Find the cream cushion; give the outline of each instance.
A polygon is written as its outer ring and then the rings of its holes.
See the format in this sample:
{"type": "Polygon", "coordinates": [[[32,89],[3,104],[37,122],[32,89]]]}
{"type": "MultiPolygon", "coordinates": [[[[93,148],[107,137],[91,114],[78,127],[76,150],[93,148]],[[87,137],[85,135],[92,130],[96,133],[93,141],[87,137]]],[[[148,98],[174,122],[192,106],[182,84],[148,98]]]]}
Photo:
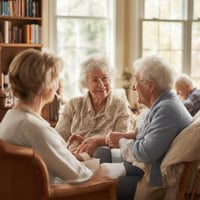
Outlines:
{"type": "MultiPolygon", "coordinates": [[[[179,179],[182,171],[183,165],[180,163],[187,161],[195,161],[200,162],[200,117],[194,116],[194,121],[177,136],[172,143],[161,165],[161,173],[162,171],[164,185],[161,187],[149,187],[148,183],[149,177],[145,176],[138,184],[134,200],[145,200],[151,198],[151,200],[157,200],[161,199],[168,200],[176,200],[176,195],[178,188],[179,179]]],[[[200,168],[200,163],[199,166],[200,168]]]]}

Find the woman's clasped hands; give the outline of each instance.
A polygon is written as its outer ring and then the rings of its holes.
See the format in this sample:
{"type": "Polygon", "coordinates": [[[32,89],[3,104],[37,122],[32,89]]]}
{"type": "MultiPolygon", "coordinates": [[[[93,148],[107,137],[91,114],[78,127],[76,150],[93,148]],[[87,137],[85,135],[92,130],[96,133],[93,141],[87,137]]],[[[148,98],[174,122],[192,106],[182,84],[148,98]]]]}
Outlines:
{"type": "Polygon", "coordinates": [[[95,137],[93,137],[85,138],[77,134],[72,134],[69,138],[67,148],[69,148],[72,152],[79,160],[83,160],[83,157],[82,159],[81,154],[86,153],[91,157],[92,157],[94,152],[97,147],[96,141],[95,137]]]}

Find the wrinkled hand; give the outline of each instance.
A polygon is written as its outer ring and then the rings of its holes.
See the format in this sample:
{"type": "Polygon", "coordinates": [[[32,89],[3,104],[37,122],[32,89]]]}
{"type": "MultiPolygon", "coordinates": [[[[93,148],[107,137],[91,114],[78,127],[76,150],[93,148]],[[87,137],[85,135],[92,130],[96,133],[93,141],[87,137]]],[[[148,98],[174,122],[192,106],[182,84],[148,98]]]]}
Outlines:
{"type": "Polygon", "coordinates": [[[84,160],[80,154],[78,153],[73,153],[75,152],[71,153],[76,157],[76,159],[80,161],[84,161],[84,160]]]}
{"type": "Polygon", "coordinates": [[[73,142],[76,142],[77,147],[78,146],[83,142],[84,138],[81,136],[77,134],[73,134],[69,137],[68,142],[67,148],[69,148],[70,144],[71,146],[73,142]]]}
{"type": "Polygon", "coordinates": [[[120,139],[125,137],[125,133],[121,132],[111,132],[107,134],[105,138],[105,141],[108,146],[112,148],[119,148],[119,141],[120,139]]]}
{"type": "Polygon", "coordinates": [[[89,137],[91,138],[88,138],[84,139],[80,145],[76,148],[75,149],[73,152],[73,153],[78,154],[85,152],[89,154],[89,156],[91,156],[92,157],[94,152],[97,147],[96,141],[95,138],[89,137]]]}

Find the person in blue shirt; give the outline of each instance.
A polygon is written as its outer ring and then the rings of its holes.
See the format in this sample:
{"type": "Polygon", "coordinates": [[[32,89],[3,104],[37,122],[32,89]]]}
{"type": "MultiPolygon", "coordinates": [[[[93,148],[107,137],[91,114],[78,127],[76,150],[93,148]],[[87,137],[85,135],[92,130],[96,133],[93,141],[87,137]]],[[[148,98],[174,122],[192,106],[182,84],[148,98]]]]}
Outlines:
{"type": "Polygon", "coordinates": [[[194,86],[194,84],[190,77],[186,74],[182,73],[184,74],[180,74],[176,79],[175,84],[175,88],[177,93],[181,98],[183,102],[183,103],[192,116],[193,116],[199,111],[200,107],[200,89],[194,86]]]}
{"type": "MultiPolygon", "coordinates": [[[[161,187],[162,192],[160,194],[162,198],[166,191],[166,187],[163,186],[162,176],[160,168],[163,159],[174,138],[185,128],[192,123],[192,117],[185,107],[176,93],[172,91],[174,80],[172,68],[164,59],[155,55],[140,58],[133,63],[135,82],[133,85],[133,90],[135,90],[137,94],[137,99],[138,103],[144,104],[147,108],[139,119],[138,125],[135,131],[128,133],[119,132],[117,133],[110,132],[107,136],[106,141],[109,147],[120,148],[123,158],[131,164],[134,165],[138,162],[138,166],[145,170],[145,168],[149,168],[149,179],[148,186],[153,190],[156,188],[161,187]],[[126,138],[127,142],[123,142],[127,145],[120,145],[126,138]]],[[[133,186],[138,181],[136,177],[132,175],[132,182],[130,188],[126,183],[126,186],[121,185],[120,189],[121,193],[119,199],[123,199],[125,194],[127,200],[133,198],[134,194],[132,194],[134,190],[133,186]],[[126,190],[126,194],[122,192],[126,190]],[[127,196],[128,192],[130,196],[127,196]]],[[[136,194],[134,200],[137,199],[142,200],[136,194]]],[[[145,191],[140,191],[140,193],[145,193],[145,191]]],[[[133,170],[132,174],[134,174],[133,170]]]]}

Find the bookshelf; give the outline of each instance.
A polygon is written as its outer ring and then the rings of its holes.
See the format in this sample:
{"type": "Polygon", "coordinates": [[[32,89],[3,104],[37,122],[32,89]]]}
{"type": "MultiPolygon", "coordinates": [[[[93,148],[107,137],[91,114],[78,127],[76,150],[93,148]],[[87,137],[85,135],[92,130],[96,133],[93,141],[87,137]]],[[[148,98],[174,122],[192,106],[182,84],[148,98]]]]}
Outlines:
{"type": "MultiPolygon", "coordinates": [[[[42,10],[42,6],[43,0],[0,0],[0,74],[1,74],[0,78],[0,82],[1,90],[4,91],[5,81],[5,76],[7,76],[9,66],[13,58],[20,52],[28,48],[34,48],[40,50],[43,48],[42,35],[43,17],[42,10]]],[[[49,104],[44,107],[42,116],[52,124],[54,124],[57,119],[56,113],[52,113],[52,104],[49,104]]],[[[0,104],[0,122],[7,110],[11,108],[14,103],[13,101],[10,105],[4,105],[0,104]]],[[[3,101],[2,97],[0,100],[3,101]]]]}

